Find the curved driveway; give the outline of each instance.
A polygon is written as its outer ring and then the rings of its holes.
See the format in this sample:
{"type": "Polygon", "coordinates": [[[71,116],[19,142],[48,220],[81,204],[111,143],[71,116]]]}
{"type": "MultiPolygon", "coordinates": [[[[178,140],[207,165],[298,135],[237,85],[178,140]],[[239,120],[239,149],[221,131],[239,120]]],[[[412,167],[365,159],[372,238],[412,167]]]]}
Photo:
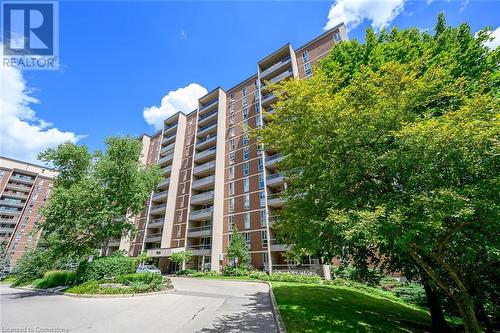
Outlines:
{"type": "Polygon", "coordinates": [[[176,289],[173,293],[150,296],[142,296],[123,298],[77,298],[60,295],[49,295],[42,293],[9,288],[5,285],[0,285],[0,325],[3,332],[14,331],[11,329],[33,329],[33,332],[207,332],[277,332],[276,325],[269,296],[269,288],[267,284],[261,283],[180,278],[171,278],[176,289]]]}

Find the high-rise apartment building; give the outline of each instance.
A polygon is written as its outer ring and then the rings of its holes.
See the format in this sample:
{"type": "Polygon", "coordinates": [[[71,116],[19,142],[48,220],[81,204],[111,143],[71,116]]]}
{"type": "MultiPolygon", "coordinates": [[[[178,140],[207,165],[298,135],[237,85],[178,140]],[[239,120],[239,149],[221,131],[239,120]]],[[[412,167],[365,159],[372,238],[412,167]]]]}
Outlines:
{"type": "Polygon", "coordinates": [[[41,166],[4,157],[0,157],[0,241],[5,247],[6,256],[10,259],[10,264],[12,268],[16,262],[26,249],[36,246],[39,234],[34,227],[39,223],[40,215],[39,209],[44,206],[51,193],[53,185],[53,180],[57,173],[53,170],[41,166]]]}
{"type": "Polygon", "coordinates": [[[158,258],[158,263],[163,272],[169,270],[169,257],[172,253],[189,249],[194,255],[188,268],[218,270],[227,263],[226,247],[235,228],[243,234],[251,254],[251,263],[256,269],[266,270],[279,269],[280,265],[287,264],[284,255],[286,247],[276,242],[273,227],[274,217],[284,204],[279,195],[285,185],[283,177],[275,167],[282,158],[279,152],[261,146],[247,134],[247,129],[265,126],[264,110],[272,114],[275,96],[264,89],[268,82],[277,82],[290,78],[305,79],[313,74],[313,65],[328,54],[335,43],[347,40],[347,33],[344,25],[340,24],[296,50],[289,43],[258,62],[256,74],[227,91],[217,88],[200,98],[197,109],[188,114],[177,113],[164,121],[163,129],[152,136],[143,135],[143,164],[157,164],[161,167],[164,177],[157,191],[151,195],[144,213],[133,219],[139,231],[133,239],[124,239],[111,243],[109,252],[117,249],[126,250],[131,255],[137,255],[145,249],[150,256],[158,258]]]}

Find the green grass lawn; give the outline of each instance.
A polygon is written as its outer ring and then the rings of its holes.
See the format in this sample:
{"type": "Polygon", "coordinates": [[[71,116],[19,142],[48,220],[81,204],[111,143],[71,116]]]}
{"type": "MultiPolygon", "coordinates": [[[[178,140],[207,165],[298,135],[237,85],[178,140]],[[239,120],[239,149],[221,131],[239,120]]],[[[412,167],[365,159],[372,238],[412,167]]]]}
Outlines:
{"type": "Polygon", "coordinates": [[[430,316],[427,312],[403,303],[347,288],[341,287],[300,284],[283,282],[272,282],[275,297],[288,332],[422,332],[427,330],[431,322],[430,316]]]}

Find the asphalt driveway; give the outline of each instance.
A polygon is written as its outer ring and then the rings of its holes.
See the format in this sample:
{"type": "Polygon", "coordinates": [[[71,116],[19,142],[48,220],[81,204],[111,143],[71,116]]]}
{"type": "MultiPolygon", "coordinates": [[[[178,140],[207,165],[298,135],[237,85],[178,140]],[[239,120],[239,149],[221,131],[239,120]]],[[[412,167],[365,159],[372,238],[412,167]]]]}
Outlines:
{"type": "Polygon", "coordinates": [[[26,329],[26,332],[277,332],[267,284],[260,283],[180,278],[172,278],[176,291],[167,294],[121,298],[76,298],[60,295],[53,295],[10,288],[5,285],[0,285],[0,326],[3,332],[12,332],[18,329],[26,329]]]}

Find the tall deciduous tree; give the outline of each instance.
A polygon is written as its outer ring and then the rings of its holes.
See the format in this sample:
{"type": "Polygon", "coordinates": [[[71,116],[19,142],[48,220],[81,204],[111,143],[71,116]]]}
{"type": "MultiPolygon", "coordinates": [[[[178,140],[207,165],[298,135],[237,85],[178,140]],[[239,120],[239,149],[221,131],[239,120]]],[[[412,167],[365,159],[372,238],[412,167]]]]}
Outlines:
{"type": "Polygon", "coordinates": [[[236,266],[240,267],[247,268],[250,262],[250,256],[249,252],[248,247],[242,234],[238,232],[237,228],[235,227],[232,233],[229,243],[226,248],[228,259],[234,261],[236,266]]]}
{"type": "Polygon", "coordinates": [[[416,29],[383,31],[378,35],[368,29],[364,46],[356,41],[342,43],[334,47],[330,55],[316,70],[313,79],[291,81],[275,86],[275,92],[280,96],[269,124],[259,133],[263,142],[283,153],[284,159],[279,166],[286,174],[288,186],[284,195],[288,201],[275,227],[282,240],[327,259],[346,253],[358,265],[374,264],[396,267],[414,266],[453,300],[462,316],[467,332],[480,332],[474,309],[475,285],[490,276],[500,261],[499,155],[500,115],[497,97],[500,78],[498,68],[500,51],[487,49],[483,44],[489,37],[485,30],[474,36],[466,23],[454,29],[446,25],[444,16],[440,15],[434,36],[416,29]]]}
{"type": "Polygon", "coordinates": [[[90,154],[86,146],[78,146],[72,143],[64,143],[53,149],[49,149],[39,155],[40,160],[50,163],[60,172],[55,181],[55,187],[46,207],[41,210],[45,221],[40,226],[43,231],[42,236],[50,250],[55,256],[83,256],[106,244],[111,238],[118,238],[134,230],[134,226],[123,217],[132,214],[138,214],[143,208],[147,198],[160,180],[161,174],[157,166],[145,167],[140,164],[141,142],[131,137],[113,137],[106,139],[106,151],[90,154]]]}

